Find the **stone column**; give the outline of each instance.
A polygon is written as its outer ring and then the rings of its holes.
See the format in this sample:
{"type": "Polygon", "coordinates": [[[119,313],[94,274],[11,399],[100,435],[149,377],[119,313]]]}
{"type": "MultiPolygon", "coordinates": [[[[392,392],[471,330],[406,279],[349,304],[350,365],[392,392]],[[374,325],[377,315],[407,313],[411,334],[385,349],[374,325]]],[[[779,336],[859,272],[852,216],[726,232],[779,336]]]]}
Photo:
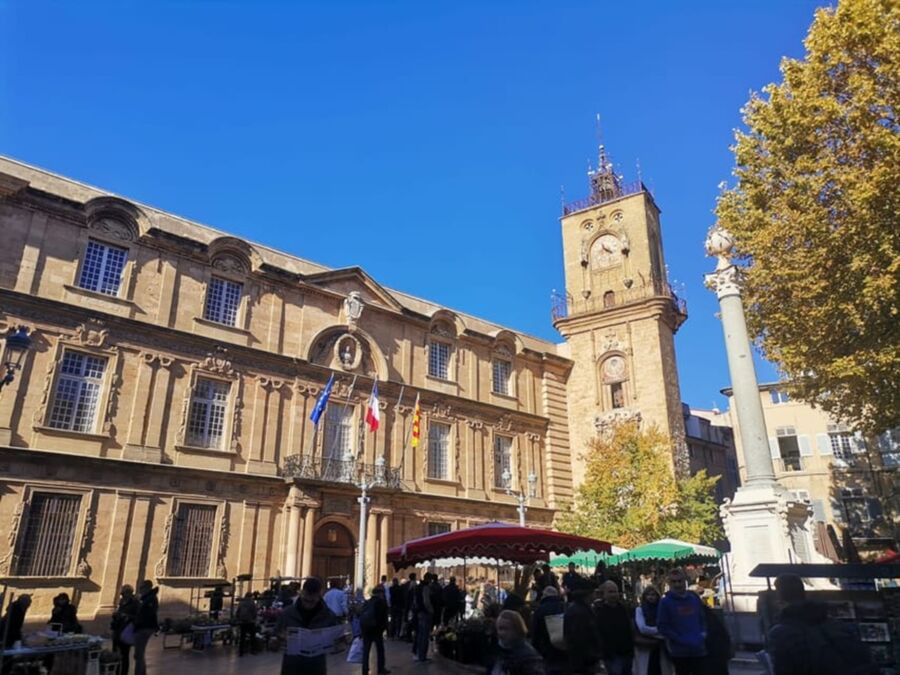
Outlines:
{"type": "Polygon", "coordinates": [[[367,525],[367,538],[365,544],[365,574],[364,578],[366,583],[365,592],[379,580],[375,578],[378,566],[377,558],[378,528],[378,514],[370,510],[368,514],[367,525]]]}
{"type": "Polygon", "coordinates": [[[811,535],[812,513],[809,504],[797,500],[776,481],[767,440],[767,434],[741,296],[740,271],[731,260],[734,241],[730,233],[715,227],[709,234],[706,243],[707,254],[717,258],[717,269],[705,277],[705,285],[716,292],[720,306],[736,414],[739,427],[747,475],[745,483],[737,491],[733,501],[726,500],[721,508],[726,534],[732,546],[726,568],[734,592],[731,608],[738,611],[755,611],[757,593],[766,587],[765,580],[748,575],[759,563],[826,562],[815,551],[811,535]],[[802,538],[806,539],[807,560],[800,557],[796,543],[802,538]]]}
{"type": "Polygon", "coordinates": [[[309,505],[304,513],[302,558],[300,576],[311,576],[313,563],[313,543],[316,515],[317,508],[309,505]]]}
{"type": "Polygon", "coordinates": [[[387,553],[390,547],[390,537],[391,513],[381,513],[380,534],[380,546],[378,560],[378,581],[381,575],[386,575],[390,576],[389,567],[387,560],[387,553]]]}
{"type": "Polygon", "coordinates": [[[296,576],[297,570],[297,558],[299,531],[301,524],[300,512],[301,506],[297,503],[299,490],[294,486],[291,487],[287,501],[287,522],[286,545],[282,575],[285,576],[296,576]]]}

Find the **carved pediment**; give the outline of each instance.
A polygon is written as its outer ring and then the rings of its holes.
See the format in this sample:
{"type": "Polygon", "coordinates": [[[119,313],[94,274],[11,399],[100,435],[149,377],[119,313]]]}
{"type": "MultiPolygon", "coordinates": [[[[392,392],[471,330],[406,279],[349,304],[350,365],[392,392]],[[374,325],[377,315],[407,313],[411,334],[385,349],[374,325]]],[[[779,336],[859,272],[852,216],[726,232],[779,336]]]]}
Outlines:
{"type": "Polygon", "coordinates": [[[349,297],[351,293],[357,293],[360,300],[366,305],[377,305],[401,312],[402,306],[389,291],[379,284],[363,270],[359,266],[324,272],[304,277],[305,282],[340,294],[349,297]]]}

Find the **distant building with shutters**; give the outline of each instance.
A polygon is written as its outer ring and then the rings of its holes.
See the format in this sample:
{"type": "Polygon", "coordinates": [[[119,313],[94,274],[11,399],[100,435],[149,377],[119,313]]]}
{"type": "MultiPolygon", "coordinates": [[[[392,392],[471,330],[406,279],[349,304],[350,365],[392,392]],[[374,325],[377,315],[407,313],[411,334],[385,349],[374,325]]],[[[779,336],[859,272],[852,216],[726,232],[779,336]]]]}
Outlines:
{"type": "MultiPolygon", "coordinates": [[[[759,386],[768,435],[768,441],[777,479],[797,496],[810,502],[818,531],[817,546],[822,553],[828,549],[819,540],[824,534],[827,525],[834,525],[838,538],[846,527],[859,550],[881,551],[896,541],[898,502],[895,485],[900,465],[900,429],[867,440],[859,433],[832,418],[825,412],[806,403],[792,400],[777,382],[759,386]]],[[[738,422],[732,403],[732,392],[729,387],[721,392],[729,398],[729,413],[733,429],[740,475],[745,477],[745,463],[738,422]]]]}

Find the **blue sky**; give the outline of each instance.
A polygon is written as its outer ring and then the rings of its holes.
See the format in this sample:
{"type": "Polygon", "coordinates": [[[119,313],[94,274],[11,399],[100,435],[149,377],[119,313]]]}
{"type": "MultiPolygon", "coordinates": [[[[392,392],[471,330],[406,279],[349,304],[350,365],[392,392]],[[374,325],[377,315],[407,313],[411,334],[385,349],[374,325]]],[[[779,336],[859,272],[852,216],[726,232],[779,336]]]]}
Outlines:
{"type": "MultiPolygon", "coordinates": [[[[719,181],[729,178],[733,160],[728,148],[749,93],[776,79],[781,56],[802,56],[802,42],[818,3],[801,0],[756,0],[742,2],[336,2],[54,3],[1,0],[0,15],[0,152],[330,266],[361,265],[381,283],[549,339],[560,340],[550,322],[550,292],[563,286],[559,222],[561,185],[570,200],[586,195],[586,162],[595,156],[594,115],[602,114],[604,139],[620,172],[633,179],[637,161],[661,208],[665,251],[672,279],[683,284],[691,315],[676,340],[683,400],[702,408],[725,403],[718,392],[729,380],[714,295],[702,287],[702,274],[714,266],[702,253],[719,181]]],[[[763,364],[760,379],[774,378],[774,369],[763,364]]]]}

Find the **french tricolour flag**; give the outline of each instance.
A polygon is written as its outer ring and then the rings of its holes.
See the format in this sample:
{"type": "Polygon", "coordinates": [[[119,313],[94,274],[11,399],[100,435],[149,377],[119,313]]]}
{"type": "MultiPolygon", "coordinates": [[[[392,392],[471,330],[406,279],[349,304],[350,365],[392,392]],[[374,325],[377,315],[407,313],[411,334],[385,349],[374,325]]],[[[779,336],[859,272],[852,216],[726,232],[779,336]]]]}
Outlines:
{"type": "Polygon", "coordinates": [[[374,432],[378,429],[380,422],[380,415],[378,394],[377,381],[374,382],[372,392],[367,407],[365,420],[369,427],[370,431],[374,432]]]}

